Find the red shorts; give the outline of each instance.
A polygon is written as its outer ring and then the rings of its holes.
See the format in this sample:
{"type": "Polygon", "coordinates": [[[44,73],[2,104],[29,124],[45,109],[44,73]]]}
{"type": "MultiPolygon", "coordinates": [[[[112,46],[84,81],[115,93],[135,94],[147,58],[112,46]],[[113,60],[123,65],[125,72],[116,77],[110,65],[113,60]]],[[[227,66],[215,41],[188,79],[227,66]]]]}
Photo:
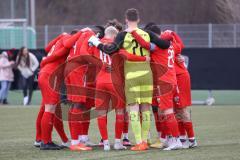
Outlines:
{"type": "Polygon", "coordinates": [[[58,87],[60,86],[58,80],[57,76],[53,82],[50,81],[50,74],[45,72],[41,72],[40,74],[39,72],[38,81],[39,87],[41,91],[42,96],[42,100],[44,104],[49,104],[54,105],[60,102],[60,89],[58,87]]]}
{"type": "Polygon", "coordinates": [[[175,95],[174,96],[174,107],[177,108],[185,108],[192,105],[191,98],[191,83],[190,76],[188,72],[186,72],[186,73],[178,75],[177,76],[177,91],[175,95]]]}
{"type": "Polygon", "coordinates": [[[166,89],[165,87],[165,92],[161,94],[160,87],[159,90],[155,89],[154,89],[152,101],[152,106],[157,106],[161,109],[159,110],[165,110],[173,108],[173,99],[175,91],[176,86],[174,85],[169,84],[169,87],[168,85],[166,89]]]}
{"type": "Polygon", "coordinates": [[[82,70],[82,69],[80,68],[73,70],[67,77],[65,80],[65,81],[67,88],[67,99],[72,102],[75,103],[85,103],[86,101],[86,96],[85,83],[85,75],[82,70]]]}
{"type": "Polygon", "coordinates": [[[120,95],[123,94],[124,94],[124,88],[121,86],[119,86],[115,85],[115,86],[111,83],[97,83],[96,86],[96,94],[95,101],[96,109],[103,110],[108,110],[110,106],[110,101],[111,99],[112,108],[117,109],[124,109],[125,107],[125,99],[120,95]],[[122,93],[118,92],[121,91],[122,93]]]}

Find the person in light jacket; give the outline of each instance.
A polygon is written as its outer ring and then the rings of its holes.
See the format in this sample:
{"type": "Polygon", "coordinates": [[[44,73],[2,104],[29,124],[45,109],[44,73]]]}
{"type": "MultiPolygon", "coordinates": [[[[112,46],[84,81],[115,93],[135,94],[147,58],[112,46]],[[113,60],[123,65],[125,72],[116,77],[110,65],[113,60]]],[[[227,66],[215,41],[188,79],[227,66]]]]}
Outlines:
{"type": "Polygon", "coordinates": [[[34,81],[35,73],[39,65],[39,63],[37,59],[33,53],[29,52],[27,48],[26,47],[22,47],[19,51],[16,62],[17,69],[20,71],[22,78],[23,96],[24,94],[23,103],[25,105],[29,105],[31,102],[33,90],[34,81]]]}
{"type": "Polygon", "coordinates": [[[0,104],[8,104],[7,99],[9,88],[10,90],[11,83],[14,79],[14,75],[12,70],[15,62],[13,61],[9,61],[7,51],[6,53],[5,51],[0,54],[0,81],[1,85],[0,94],[0,104]]]}

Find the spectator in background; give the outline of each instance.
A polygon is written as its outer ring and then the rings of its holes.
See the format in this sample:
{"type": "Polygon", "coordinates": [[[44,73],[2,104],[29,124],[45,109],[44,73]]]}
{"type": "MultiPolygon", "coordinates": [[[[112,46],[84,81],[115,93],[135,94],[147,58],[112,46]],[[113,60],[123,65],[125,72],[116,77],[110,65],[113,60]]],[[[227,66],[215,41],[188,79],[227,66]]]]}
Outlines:
{"type": "Polygon", "coordinates": [[[37,59],[33,53],[29,52],[27,48],[26,47],[22,47],[19,51],[16,61],[16,66],[19,71],[20,71],[22,78],[23,95],[24,95],[23,101],[23,105],[29,105],[31,102],[33,90],[34,81],[35,73],[39,65],[39,63],[37,59]]]}
{"type": "Polygon", "coordinates": [[[0,94],[0,104],[8,104],[7,99],[9,88],[10,90],[11,83],[14,79],[14,75],[12,70],[14,66],[15,61],[9,61],[7,51],[6,53],[5,51],[1,53],[0,58],[0,81],[1,85],[0,94]]]}

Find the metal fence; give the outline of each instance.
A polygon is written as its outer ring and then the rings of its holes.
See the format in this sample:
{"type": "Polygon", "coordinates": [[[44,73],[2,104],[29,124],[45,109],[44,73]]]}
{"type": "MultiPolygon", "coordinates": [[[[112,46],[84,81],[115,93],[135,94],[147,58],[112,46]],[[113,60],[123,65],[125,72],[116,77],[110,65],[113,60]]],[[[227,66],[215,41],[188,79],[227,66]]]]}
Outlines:
{"type": "MultiPolygon", "coordinates": [[[[219,48],[223,47],[225,48],[240,47],[240,24],[180,24],[176,24],[174,25],[161,25],[162,30],[170,29],[175,31],[180,35],[184,42],[186,47],[191,48],[219,48]]],[[[62,32],[70,32],[71,30],[85,27],[87,26],[76,26],[72,25],[54,26],[47,25],[43,26],[38,26],[36,27],[37,39],[37,47],[40,48],[44,47],[48,42],[62,32]]]]}
{"type": "MultiPolygon", "coordinates": [[[[187,48],[233,48],[240,47],[240,24],[180,24],[173,25],[161,25],[162,30],[166,30],[169,29],[177,32],[183,40],[187,48]]],[[[80,29],[88,26],[86,25],[59,25],[55,26],[51,25],[46,25],[44,26],[37,26],[35,29],[36,39],[35,37],[34,43],[37,45],[31,45],[37,48],[44,48],[48,42],[58,35],[63,32],[69,32],[75,29],[80,29]]],[[[1,36],[4,40],[5,45],[7,37],[9,42],[12,48],[17,48],[19,46],[10,40],[18,38],[16,34],[14,38],[9,38],[6,34],[4,31],[5,39],[1,36]]],[[[28,35],[22,35],[23,43],[24,44],[27,42],[23,39],[27,37],[27,41],[31,41],[30,40],[28,35]]],[[[4,46],[0,46],[1,48],[5,48],[4,46]]],[[[27,25],[22,25],[23,28],[27,25]]],[[[27,29],[23,29],[24,32],[27,29]]],[[[4,28],[3,27],[0,26],[0,28],[4,28]]],[[[11,27],[13,26],[15,25],[11,25],[11,27]]]]}

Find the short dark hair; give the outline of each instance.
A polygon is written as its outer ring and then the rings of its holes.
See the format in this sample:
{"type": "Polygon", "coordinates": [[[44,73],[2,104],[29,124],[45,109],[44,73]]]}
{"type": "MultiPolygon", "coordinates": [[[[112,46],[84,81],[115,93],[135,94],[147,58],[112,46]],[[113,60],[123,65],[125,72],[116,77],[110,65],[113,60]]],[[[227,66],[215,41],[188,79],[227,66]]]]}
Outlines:
{"type": "Polygon", "coordinates": [[[122,31],[123,27],[123,25],[116,19],[112,19],[114,20],[109,20],[105,26],[105,28],[106,28],[110,26],[111,26],[115,27],[118,31],[122,31]]]}
{"type": "Polygon", "coordinates": [[[70,35],[73,35],[77,33],[78,31],[78,29],[75,29],[71,31],[70,35]]]}
{"type": "Polygon", "coordinates": [[[95,34],[98,34],[98,38],[100,38],[100,39],[104,37],[104,32],[105,28],[103,26],[99,25],[95,25],[93,28],[93,32],[94,30],[95,34]]]}
{"type": "Polygon", "coordinates": [[[133,8],[129,9],[127,9],[126,13],[125,11],[125,16],[127,20],[132,21],[137,21],[139,18],[139,13],[137,9],[133,8]]]}
{"type": "Polygon", "coordinates": [[[149,30],[153,32],[158,35],[162,34],[161,33],[161,30],[159,26],[155,23],[153,22],[151,22],[147,24],[146,25],[144,28],[144,30],[149,30]]]}

